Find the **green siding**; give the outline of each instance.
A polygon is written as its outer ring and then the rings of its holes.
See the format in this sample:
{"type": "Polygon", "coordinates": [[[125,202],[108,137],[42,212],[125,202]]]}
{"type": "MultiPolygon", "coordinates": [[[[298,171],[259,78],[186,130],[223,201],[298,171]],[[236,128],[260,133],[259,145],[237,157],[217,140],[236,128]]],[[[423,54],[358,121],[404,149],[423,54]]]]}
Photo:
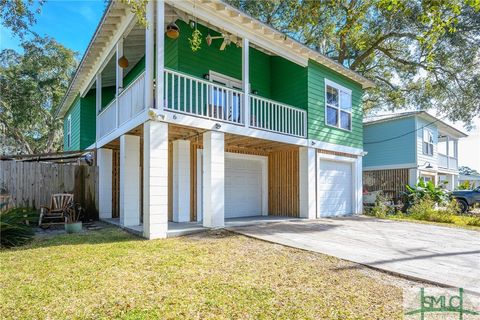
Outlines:
{"type": "Polygon", "coordinates": [[[66,114],[64,118],[64,151],[79,150],[80,148],[80,134],[81,110],[81,100],[78,96],[72,104],[70,108],[66,114]],[[71,118],[71,142],[70,146],[67,146],[67,123],[69,115],[71,118]]]}
{"type": "Polygon", "coordinates": [[[315,62],[310,60],[308,70],[308,138],[341,145],[359,148],[363,148],[363,112],[361,104],[363,91],[361,85],[315,62]],[[352,130],[348,131],[328,126],[325,123],[325,78],[340,85],[352,90],[352,130]]]}
{"type": "Polygon", "coordinates": [[[81,150],[85,149],[95,142],[95,133],[96,135],[95,126],[96,123],[95,118],[95,90],[91,90],[84,98],[77,97],[64,117],[64,151],[81,150]],[[70,115],[72,124],[71,133],[71,144],[69,148],[67,145],[67,120],[70,115]]]}
{"type": "Polygon", "coordinates": [[[279,57],[275,56],[271,58],[271,98],[278,101],[306,110],[308,105],[307,86],[307,68],[304,68],[294,63],[279,57]]]}
{"type": "Polygon", "coordinates": [[[129,72],[125,75],[124,74],[123,83],[123,87],[125,88],[133,82],[145,69],[145,57],[142,57],[129,72]]]}

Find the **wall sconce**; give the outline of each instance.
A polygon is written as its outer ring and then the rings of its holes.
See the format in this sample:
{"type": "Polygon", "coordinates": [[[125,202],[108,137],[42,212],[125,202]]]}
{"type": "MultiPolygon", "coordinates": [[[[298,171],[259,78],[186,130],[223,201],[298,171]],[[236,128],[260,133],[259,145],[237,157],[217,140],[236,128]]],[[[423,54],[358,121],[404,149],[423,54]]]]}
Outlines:
{"type": "Polygon", "coordinates": [[[315,141],[311,141],[311,145],[313,146],[317,144],[316,143],[315,141]]]}
{"type": "Polygon", "coordinates": [[[427,161],[428,162],[426,162],[422,165],[418,165],[417,167],[419,168],[425,166],[426,169],[431,169],[435,168],[431,165],[431,163],[427,161]]]}
{"type": "Polygon", "coordinates": [[[258,90],[252,90],[252,94],[257,95],[258,95],[258,90]]]}
{"type": "Polygon", "coordinates": [[[221,126],[219,123],[216,123],[214,127],[214,128],[218,130],[219,128],[220,130],[221,126]]]}
{"type": "Polygon", "coordinates": [[[207,73],[203,75],[203,79],[208,80],[210,79],[210,77],[208,73],[207,73]]]}

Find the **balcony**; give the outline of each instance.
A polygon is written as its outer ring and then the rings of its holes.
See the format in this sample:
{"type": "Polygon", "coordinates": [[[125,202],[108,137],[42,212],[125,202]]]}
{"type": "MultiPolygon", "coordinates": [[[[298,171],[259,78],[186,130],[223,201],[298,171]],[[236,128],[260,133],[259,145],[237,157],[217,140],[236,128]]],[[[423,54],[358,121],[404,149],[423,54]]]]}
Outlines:
{"type": "Polygon", "coordinates": [[[441,154],[438,154],[438,164],[439,168],[453,170],[458,170],[458,161],[456,158],[449,156],[441,154]]]}
{"type": "MultiPolygon", "coordinates": [[[[166,69],[165,73],[164,92],[164,107],[166,111],[185,114],[193,116],[232,124],[240,126],[248,126],[256,129],[298,137],[305,138],[307,134],[307,116],[306,111],[298,108],[252,94],[249,98],[249,111],[248,122],[245,121],[245,115],[244,104],[245,94],[240,90],[222,85],[175,71],[166,69]]],[[[144,97],[145,73],[143,73],[126,88],[98,114],[98,139],[103,138],[140,114],[145,108],[144,97]]]]}
{"type": "MultiPolygon", "coordinates": [[[[164,95],[165,99],[164,106],[165,110],[233,124],[242,126],[246,126],[244,104],[245,95],[243,91],[191,76],[180,72],[166,69],[165,77],[164,95]]],[[[248,127],[298,137],[306,138],[307,114],[304,110],[272,100],[251,94],[249,98],[249,106],[248,127]]]]}

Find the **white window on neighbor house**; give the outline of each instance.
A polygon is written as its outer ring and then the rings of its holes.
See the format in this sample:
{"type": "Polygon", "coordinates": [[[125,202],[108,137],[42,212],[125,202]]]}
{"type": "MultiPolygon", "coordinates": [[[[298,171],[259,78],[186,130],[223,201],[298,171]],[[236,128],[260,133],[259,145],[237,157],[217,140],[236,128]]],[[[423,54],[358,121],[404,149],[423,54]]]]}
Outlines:
{"type": "Polygon", "coordinates": [[[328,80],[325,80],[325,99],[326,103],[325,112],[326,123],[327,125],[350,131],[352,127],[352,105],[351,90],[337,84],[328,80]]]}
{"type": "Polygon", "coordinates": [[[433,156],[433,152],[434,142],[433,135],[432,131],[426,128],[424,128],[423,133],[423,154],[433,156]]]}
{"type": "Polygon", "coordinates": [[[71,116],[70,114],[67,118],[66,129],[66,144],[69,149],[71,146],[71,116]]]}

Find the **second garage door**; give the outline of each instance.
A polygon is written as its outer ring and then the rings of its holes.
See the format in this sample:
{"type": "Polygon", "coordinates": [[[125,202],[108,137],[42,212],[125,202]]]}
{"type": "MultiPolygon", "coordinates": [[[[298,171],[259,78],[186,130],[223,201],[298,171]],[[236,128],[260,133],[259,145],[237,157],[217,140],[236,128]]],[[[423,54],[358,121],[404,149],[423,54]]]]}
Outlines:
{"type": "Polygon", "coordinates": [[[348,162],[342,162],[319,159],[318,203],[319,215],[322,217],[347,215],[352,213],[352,165],[348,162]]]}
{"type": "Polygon", "coordinates": [[[230,157],[226,155],[225,162],[225,218],[256,216],[262,214],[262,199],[263,195],[262,180],[262,161],[255,159],[230,157]]]}

